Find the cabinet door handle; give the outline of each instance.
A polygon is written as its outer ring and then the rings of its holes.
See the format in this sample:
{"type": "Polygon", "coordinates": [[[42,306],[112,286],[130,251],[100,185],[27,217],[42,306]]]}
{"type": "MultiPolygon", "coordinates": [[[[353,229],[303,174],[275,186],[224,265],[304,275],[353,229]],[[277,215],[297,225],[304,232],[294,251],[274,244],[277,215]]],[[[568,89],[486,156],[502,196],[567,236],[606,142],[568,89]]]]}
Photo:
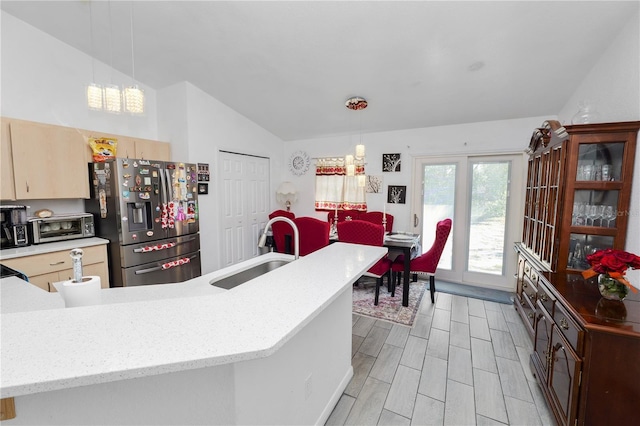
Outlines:
{"type": "Polygon", "coordinates": [[[417,214],[414,213],[414,227],[417,227],[419,223],[419,219],[417,215],[417,214]]]}
{"type": "Polygon", "coordinates": [[[548,300],[547,296],[545,296],[547,295],[543,293],[540,297],[540,298],[543,302],[547,302],[548,300]]]}
{"type": "Polygon", "coordinates": [[[53,266],[63,264],[66,262],[64,261],[57,261],[59,262],[51,263],[50,262],[50,266],[53,266]]]}
{"type": "Polygon", "coordinates": [[[531,319],[535,318],[534,317],[534,313],[530,312],[527,316],[531,319]]]}
{"type": "Polygon", "coordinates": [[[527,288],[528,286],[528,285],[525,281],[523,284],[523,288],[527,288]]]}
{"type": "Polygon", "coordinates": [[[30,192],[30,187],[28,181],[25,182],[26,187],[26,191],[27,193],[30,192]]]}
{"type": "Polygon", "coordinates": [[[569,325],[565,317],[560,320],[560,325],[562,329],[567,330],[569,329],[569,325]]]}

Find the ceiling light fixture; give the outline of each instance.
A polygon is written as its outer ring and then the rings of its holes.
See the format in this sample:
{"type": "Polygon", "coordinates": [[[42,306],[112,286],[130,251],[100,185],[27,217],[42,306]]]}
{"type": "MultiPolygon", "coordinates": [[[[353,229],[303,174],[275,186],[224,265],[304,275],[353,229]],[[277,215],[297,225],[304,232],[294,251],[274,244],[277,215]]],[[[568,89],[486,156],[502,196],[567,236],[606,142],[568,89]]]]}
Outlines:
{"type": "Polygon", "coordinates": [[[123,94],[124,108],[126,112],[137,115],[144,114],[144,104],[145,102],[143,90],[139,88],[135,82],[134,32],[134,27],[133,22],[134,18],[133,13],[133,0],[130,4],[130,25],[131,41],[132,75],[132,85],[124,88],[123,94]]]}

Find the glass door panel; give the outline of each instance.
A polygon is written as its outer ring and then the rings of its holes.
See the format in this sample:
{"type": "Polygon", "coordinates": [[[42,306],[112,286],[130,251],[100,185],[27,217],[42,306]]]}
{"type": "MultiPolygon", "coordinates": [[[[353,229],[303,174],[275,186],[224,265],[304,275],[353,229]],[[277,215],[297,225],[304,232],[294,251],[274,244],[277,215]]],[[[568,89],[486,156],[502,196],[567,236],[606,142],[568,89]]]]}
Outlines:
{"type": "Polygon", "coordinates": [[[571,269],[584,270],[591,268],[586,260],[586,256],[594,253],[599,250],[610,248],[613,248],[614,240],[614,236],[607,236],[583,234],[578,234],[572,233],[570,236],[569,252],[568,257],[567,268],[571,269]]]}
{"type": "Polygon", "coordinates": [[[510,169],[510,161],[500,162],[471,162],[471,180],[469,234],[469,247],[467,261],[467,271],[472,272],[477,272],[498,275],[502,275],[504,267],[505,233],[505,227],[510,169]]]}
{"type": "MultiPolygon", "coordinates": [[[[423,180],[422,227],[421,233],[423,241],[423,249],[428,250],[430,245],[433,241],[437,222],[446,218],[454,218],[456,186],[456,177],[457,163],[449,164],[433,164],[425,165],[423,169],[423,180]]],[[[452,238],[449,238],[446,244],[438,265],[438,268],[451,270],[453,261],[452,238]]]]}
{"type": "Polygon", "coordinates": [[[579,146],[577,174],[576,181],[617,181],[621,180],[622,162],[625,143],[584,143],[579,146]]]}

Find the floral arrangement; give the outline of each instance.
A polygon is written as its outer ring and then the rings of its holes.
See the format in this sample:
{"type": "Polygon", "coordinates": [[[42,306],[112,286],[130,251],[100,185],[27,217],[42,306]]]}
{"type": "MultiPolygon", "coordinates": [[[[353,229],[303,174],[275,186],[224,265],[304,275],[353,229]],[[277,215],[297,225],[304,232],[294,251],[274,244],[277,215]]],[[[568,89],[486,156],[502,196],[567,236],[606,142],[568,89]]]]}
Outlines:
{"type": "Polygon", "coordinates": [[[634,254],[622,250],[606,249],[600,250],[586,257],[587,262],[591,265],[590,269],[582,272],[583,277],[587,279],[599,274],[607,274],[612,278],[630,288],[634,292],[638,291],[623,277],[628,268],[636,269],[640,269],[640,257],[634,254]]]}

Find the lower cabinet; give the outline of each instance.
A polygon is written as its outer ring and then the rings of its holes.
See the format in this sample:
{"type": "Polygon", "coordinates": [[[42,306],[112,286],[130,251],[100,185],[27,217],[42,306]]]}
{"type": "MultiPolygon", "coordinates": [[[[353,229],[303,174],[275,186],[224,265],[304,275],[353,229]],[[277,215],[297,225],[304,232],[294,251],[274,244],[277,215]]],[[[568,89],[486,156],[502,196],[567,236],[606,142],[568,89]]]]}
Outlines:
{"type": "MultiPolygon", "coordinates": [[[[30,283],[50,292],[55,292],[54,282],[69,280],[73,278],[72,260],[69,254],[69,250],[64,250],[47,253],[3,260],[2,263],[9,267],[20,271],[27,275],[30,283]]],[[[83,248],[83,276],[99,276],[101,280],[101,288],[109,288],[109,277],[106,245],[98,245],[83,248]]]]}
{"type": "Polygon", "coordinates": [[[613,424],[618,425],[637,425],[637,415],[632,401],[640,401],[640,363],[637,358],[640,353],[640,294],[631,293],[623,302],[609,301],[601,297],[594,280],[585,280],[580,273],[556,273],[543,271],[536,259],[516,245],[518,256],[517,295],[515,306],[534,344],[529,363],[558,425],[564,426],[613,424]]]}

